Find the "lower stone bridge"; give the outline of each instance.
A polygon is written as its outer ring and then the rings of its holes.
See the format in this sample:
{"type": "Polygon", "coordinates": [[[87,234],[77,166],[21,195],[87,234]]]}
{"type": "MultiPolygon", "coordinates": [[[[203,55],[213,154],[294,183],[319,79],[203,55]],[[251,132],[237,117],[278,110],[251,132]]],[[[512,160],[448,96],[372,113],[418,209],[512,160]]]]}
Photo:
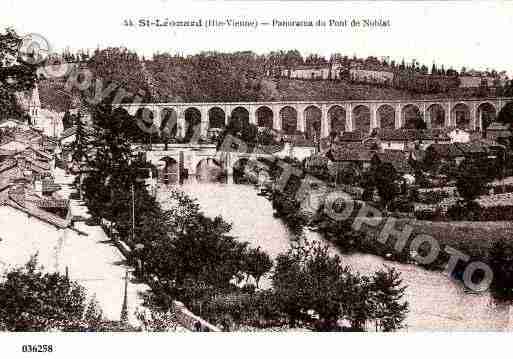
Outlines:
{"type": "Polygon", "coordinates": [[[458,127],[470,130],[478,130],[486,128],[495,118],[501,109],[509,103],[513,104],[513,98],[495,97],[493,98],[441,99],[361,100],[317,101],[242,102],[224,103],[139,103],[114,105],[124,109],[131,115],[151,120],[161,130],[167,126],[171,132],[171,135],[184,137],[192,125],[200,129],[201,137],[207,137],[210,130],[223,128],[231,118],[240,118],[261,127],[267,127],[290,134],[300,132],[305,133],[307,138],[311,139],[315,136],[326,137],[332,131],[348,131],[359,130],[367,132],[375,128],[390,128],[413,127],[420,117],[429,128],[458,127]]]}
{"type": "Polygon", "coordinates": [[[241,161],[252,160],[256,160],[259,158],[272,158],[273,154],[231,152],[217,151],[216,145],[210,144],[169,144],[166,150],[164,145],[157,144],[152,146],[151,150],[145,149],[146,159],[158,168],[159,176],[165,173],[172,173],[178,176],[179,174],[178,169],[181,168],[185,169],[189,175],[196,175],[203,166],[215,165],[226,171],[229,176],[233,175],[233,170],[238,167],[241,161]]]}

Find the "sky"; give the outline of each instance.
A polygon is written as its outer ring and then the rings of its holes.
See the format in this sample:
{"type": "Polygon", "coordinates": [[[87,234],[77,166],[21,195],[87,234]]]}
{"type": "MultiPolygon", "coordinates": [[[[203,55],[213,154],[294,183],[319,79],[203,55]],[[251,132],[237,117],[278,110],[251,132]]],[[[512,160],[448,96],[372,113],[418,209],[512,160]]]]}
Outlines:
{"type": "Polygon", "coordinates": [[[148,56],[155,52],[191,54],[209,50],[224,51],[250,50],[259,53],[282,49],[299,49],[302,54],[317,53],[326,56],[336,52],[351,56],[386,56],[399,61],[404,57],[407,61],[414,59],[431,67],[432,61],[459,69],[465,68],[506,70],[513,77],[513,49],[510,44],[513,31],[513,1],[447,1],[441,2],[421,1],[359,2],[339,1],[211,1],[129,0],[120,1],[96,0],[77,1],[61,0],[44,1],[38,0],[1,0],[0,29],[13,26],[20,34],[36,33],[45,37],[56,52],[68,47],[72,49],[123,46],[148,56]],[[278,28],[270,26],[259,26],[255,28],[219,28],[127,27],[122,25],[126,19],[137,23],[141,19],[157,19],[166,20],[215,19],[254,20],[271,23],[275,20],[345,20],[381,19],[390,21],[390,26],[369,28],[351,27],[278,28]]]}

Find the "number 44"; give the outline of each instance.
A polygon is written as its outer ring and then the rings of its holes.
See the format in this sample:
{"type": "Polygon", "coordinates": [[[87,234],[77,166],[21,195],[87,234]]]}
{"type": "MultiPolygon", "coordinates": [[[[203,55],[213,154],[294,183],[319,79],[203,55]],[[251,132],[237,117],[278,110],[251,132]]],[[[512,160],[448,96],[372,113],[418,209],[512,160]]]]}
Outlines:
{"type": "Polygon", "coordinates": [[[132,20],[130,19],[126,19],[123,21],[123,25],[129,27],[135,26],[134,25],[134,24],[132,20]]]}

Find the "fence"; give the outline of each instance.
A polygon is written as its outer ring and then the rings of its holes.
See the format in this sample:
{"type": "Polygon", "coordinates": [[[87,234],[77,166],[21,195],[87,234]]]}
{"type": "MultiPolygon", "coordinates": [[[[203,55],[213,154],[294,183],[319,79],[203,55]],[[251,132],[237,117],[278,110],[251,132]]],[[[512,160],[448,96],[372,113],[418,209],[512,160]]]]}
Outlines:
{"type": "Polygon", "coordinates": [[[183,303],[178,301],[173,301],[173,309],[175,313],[176,318],[179,324],[191,331],[198,332],[222,332],[219,328],[209,323],[200,317],[196,315],[187,309],[183,303]]]}

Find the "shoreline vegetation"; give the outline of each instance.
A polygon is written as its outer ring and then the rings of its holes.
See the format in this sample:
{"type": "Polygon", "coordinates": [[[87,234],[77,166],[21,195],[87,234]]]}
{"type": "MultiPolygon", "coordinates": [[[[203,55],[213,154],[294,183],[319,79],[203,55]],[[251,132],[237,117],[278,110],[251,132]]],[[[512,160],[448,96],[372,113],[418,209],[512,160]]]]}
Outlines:
{"type": "MultiPolygon", "coordinates": [[[[358,230],[353,230],[352,226],[359,208],[354,209],[350,217],[344,221],[336,221],[328,217],[324,212],[322,207],[314,214],[302,212],[300,203],[289,194],[271,190],[267,190],[265,197],[271,201],[275,212],[275,216],[283,220],[292,232],[300,235],[305,227],[317,232],[326,240],[333,244],[340,252],[346,254],[359,253],[375,255],[389,261],[405,264],[413,264],[429,270],[442,272],[446,270],[450,255],[442,250],[448,246],[454,248],[469,256],[469,261],[476,260],[488,263],[493,261],[494,248],[498,243],[503,244],[509,242],[513,236],[513,223],[506,221],[484,221],[480,222],[464,221],[429,221],[410,218],[395,218],[391,214],[384,216],[378,227],[372,227],[364,225],[358,230]],[[416,262],[414,258],[417,253],[411,253],[408,249],[413,239],[418,234],[426,234],[431,236],[439,243],[441,250],[439,255],[431,264],[427,265],[416,262]],[[394,219],[394,229],[399,232],[407,225],[414,229],[400,252],[393,248],[399,240],[391,234],[384,244],[378,240],[378,236],[389,218],[394,219]]],[[[465,266],[460,261],[451,274],[452,278],[462,281],[462,277],[465,266]]],[[[491,290],[493,297],[500,299],[509,299],[491,290]]],[[[424,248],[420,246],[419,252],[428,251],[429,247],[424,248]]],[[[494,273],[500,277],[500,273],[494,273]]]]}

